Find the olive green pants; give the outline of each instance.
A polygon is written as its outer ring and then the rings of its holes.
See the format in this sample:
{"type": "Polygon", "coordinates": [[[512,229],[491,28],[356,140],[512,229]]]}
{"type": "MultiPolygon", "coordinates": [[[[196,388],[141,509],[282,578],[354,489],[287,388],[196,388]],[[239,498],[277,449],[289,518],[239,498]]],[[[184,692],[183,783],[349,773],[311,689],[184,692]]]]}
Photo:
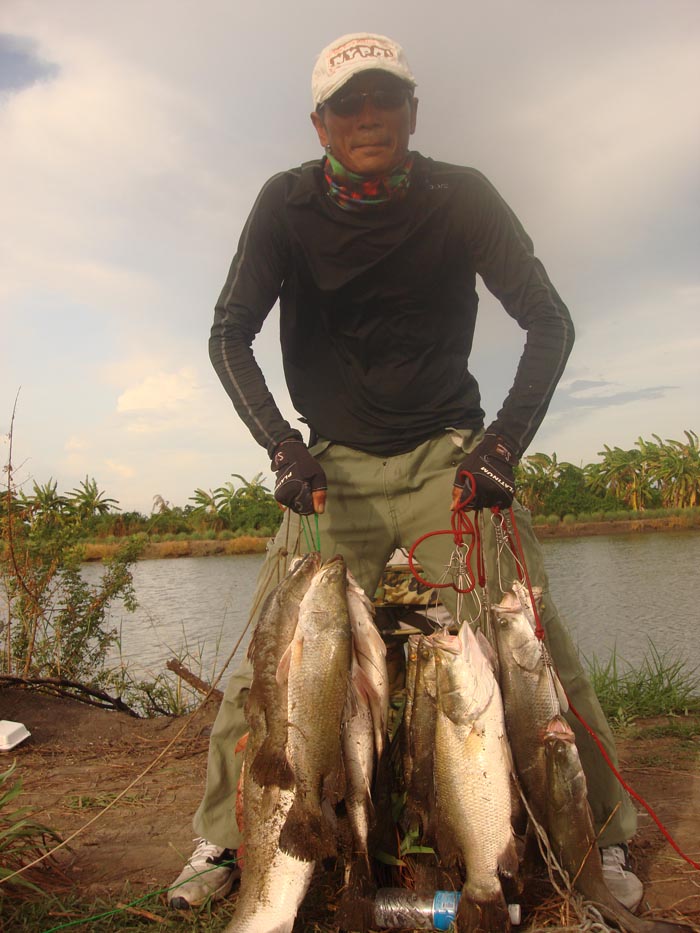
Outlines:
{"type": "MultiPolygon", "coordinates": [[[[382,458],[323,441],[311,450],[323,465],[328,481],[327,511],[318,517],[323,559],[340,553],[369,597],[373,597],[387,561],[397,547],[408,548],[426,532],[450,528],[450,504],[455,469],[465,453],[482,437],[471,432],[448,431],[405,454],[382,458]]],[[[205,795],[194,819],[195,833],[219,845],[236,849],[241,841],[235,818],[235,795],[243,756],[233,754],[237,741],[248,729],[243,712],[251,679],[251,667],[245,661],[229,681],[211,734],[205,795]]],[[[613,737],[593,690],[579,662],[577,651],[551,600],[541,549],[533,532],[527,511],[514,502],[513,508],[531,583],[543,588],[541,619],[556,669],[572,704],[596,733],[611,759],[618,765],[613,737]]],[[[636,831],[636,813],[626,793],[621,788],[592,739],[575,718],[570,717],[588,784],[589,798],[601,846],[627,841],[636,831]]],[[[300,530],[299,517],[287,512],[279,533],[270,546],[258,579],[251,615],[253,625],[266,594],[282,579],[293,556],[314,546],[300,530]]],[[[511,552],[503,548],[487,511],[482,519],[482,540],[490,601],[497,604],[518,574],[511,552]]],[[[455,544],[451,535],[429,537],[415,552],[427,581],[442,581],[455,544]]],[[[442,589],[439,596],[456,619],[475,621],[479,609],[471,596],[464,597],[459,606],[453,589],[442,589]]]]}

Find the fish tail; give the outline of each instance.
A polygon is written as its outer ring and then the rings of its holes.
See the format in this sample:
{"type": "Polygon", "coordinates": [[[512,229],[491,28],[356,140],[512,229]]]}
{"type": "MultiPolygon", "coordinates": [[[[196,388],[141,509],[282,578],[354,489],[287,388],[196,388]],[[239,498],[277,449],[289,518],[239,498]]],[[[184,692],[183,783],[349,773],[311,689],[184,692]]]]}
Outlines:
{"type": "Polygon", "coordinates": [[[335,841],[331,833],[320,809],[309,806],[302,796],[296,796],[280,834],[280,847],[284,852],[302,861],[319,861],[336,854],[335,841]]]}
{"type": "Polygon", "coordinates": [[[360,933],[366,933],[374,923],[374,901],[376,893],[376,886],[373,880],[367,854],[358,856],[351,864],[348,883],[339,903],[336,918],[336,922],[340,929],[356,931],[360,933]]]}
{"type": "Polygon", "coordinates": [[[280,748],[273,740],[272,736],[268,735],[259,749],[251,767],[251,775],[260,787],[275,786],[287,790],[293,788],[295,783],[294,774],[284,748],[280,748]]]}
{"type": "Polygon", "coordinates": [[[455,922],[456,933],[494,933],[511,930],[510,916],[504,899],[501,892],[488,899],[480,900],[475,899],[463,891],[460,899],[455,922]]]}

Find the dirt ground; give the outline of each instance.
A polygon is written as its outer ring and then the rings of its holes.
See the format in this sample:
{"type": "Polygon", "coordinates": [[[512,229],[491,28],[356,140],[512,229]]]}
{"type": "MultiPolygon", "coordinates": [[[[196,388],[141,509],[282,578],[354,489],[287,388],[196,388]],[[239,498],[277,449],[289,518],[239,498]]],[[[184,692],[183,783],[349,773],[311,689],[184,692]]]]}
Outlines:
{"type": "MultiPolygon", "coordinates": [[[[200,800],[205,775],[208,735],[217,707],[211,702],[195,714],[176,719],[137,720],[121,713],[99,710],[79,702],[14,688],[0,688],[0,718],[25,723],[32,737],[11,751],[0,753],[0,770],[4,771],[14,758],[24,787],[21,802],[31,807],[35,819],[58,831],[64,837],[80,832],[60,854],[56,881],[87,898],[122,898],[126,881],[135,896],[163,889],[175,879],[192,847],[191,817],[200,800]],[[163,757],[107,812],[100,812],[162,753],[163,757]]],[[[681,849],[698,863],[700,859],[700,719],[695,719],[696,730],[658,738],[659,727],[668,720],[638,721],[633,732],[618,739],[625,779],[654,809],[681,849]]],[[[645,811],[640,813],[640,830],[631,847],[637,872],[645,884],[645,906],[650,912],[682,918],[700,931],[700,874],[674,851],[645,811]]],[[[688,724],[688,718],[674,720],[674,724],[688,724]]]]}

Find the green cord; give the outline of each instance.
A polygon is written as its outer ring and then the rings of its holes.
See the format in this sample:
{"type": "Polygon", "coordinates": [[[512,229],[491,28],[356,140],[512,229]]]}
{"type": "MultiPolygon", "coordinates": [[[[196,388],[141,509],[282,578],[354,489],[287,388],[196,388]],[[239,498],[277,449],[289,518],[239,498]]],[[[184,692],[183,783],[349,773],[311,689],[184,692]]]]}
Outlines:
{"type": "Polygon", "coordinates": [[[312,551],[312,542],[310,536],[310,525],[308,516],[302,515],[300,519],[301,528],[302,528],[304,535],[306,546],[307,551],[312,551]]]}
{"type": "Polygon", "coordinates": [[[300,519],[301,527],[304,533],[305,542],[307,551],[314,551],[321,552],[320,541],[319,520],[318,513],[314,513],[315,525],[315,534],[311,524],[311,519],[310,515],[302,515],[300,519]]]}

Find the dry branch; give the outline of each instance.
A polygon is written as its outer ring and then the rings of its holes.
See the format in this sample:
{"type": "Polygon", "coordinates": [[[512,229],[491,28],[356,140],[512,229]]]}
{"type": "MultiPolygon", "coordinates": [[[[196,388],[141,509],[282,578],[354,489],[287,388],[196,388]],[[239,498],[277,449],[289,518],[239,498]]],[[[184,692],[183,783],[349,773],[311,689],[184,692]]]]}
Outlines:
{"type": "Polygon", "coordinates": [[[223,698],[223,691],[213,687],[193,673],[178,660],[174,658],[168,661],[166,665],[167,669],[171,671],[203,695],[210,696],[220,702],[223,698]]]}

